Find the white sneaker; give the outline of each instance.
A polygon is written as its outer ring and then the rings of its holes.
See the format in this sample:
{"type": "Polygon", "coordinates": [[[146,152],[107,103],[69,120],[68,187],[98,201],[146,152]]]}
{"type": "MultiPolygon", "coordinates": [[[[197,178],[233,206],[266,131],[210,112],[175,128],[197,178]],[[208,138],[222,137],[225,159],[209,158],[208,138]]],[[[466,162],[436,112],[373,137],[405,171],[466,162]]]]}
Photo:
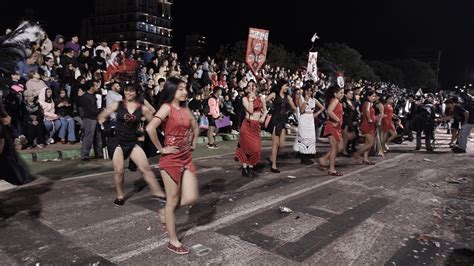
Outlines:
{"type": "Polygon", "coordinates": [[[53,138],[49,138],[48,143],[49,144],[54,144],[55,142],[53,138]]]}

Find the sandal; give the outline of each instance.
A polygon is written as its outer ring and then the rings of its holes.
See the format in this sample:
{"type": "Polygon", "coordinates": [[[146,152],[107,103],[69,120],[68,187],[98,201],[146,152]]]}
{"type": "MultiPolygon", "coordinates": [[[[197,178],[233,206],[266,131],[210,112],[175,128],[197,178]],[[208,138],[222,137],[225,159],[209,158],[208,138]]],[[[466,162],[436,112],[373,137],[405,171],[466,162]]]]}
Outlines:
{"type": "Polygon", "coordinates": [[[328,170],[328,175],[333,176],[343,176],[343,174],[337,171],[333,172],[329,172],[328,170]]]}
{"type": "Polygon", "coordinates": [[[177,254],[182,255],[190,253],[190,250],[186,247],[183,245],[182,245],[179,247],[177,247],[173,245],[169,242],[167,246],[168,249],[173,252],[177,254]]]}
{"type": "Polygon", "coordinates": [[[364,161],[363,159],[362,163],[368,165],[375,165],[375,162],[369,161],[364,161]]]}

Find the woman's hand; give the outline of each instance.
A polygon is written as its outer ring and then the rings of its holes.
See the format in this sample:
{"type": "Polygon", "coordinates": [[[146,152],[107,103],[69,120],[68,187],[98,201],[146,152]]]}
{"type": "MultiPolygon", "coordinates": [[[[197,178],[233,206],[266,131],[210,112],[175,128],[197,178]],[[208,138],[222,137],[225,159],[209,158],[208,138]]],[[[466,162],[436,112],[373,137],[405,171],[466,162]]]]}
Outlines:
{"type": "Polygon", "coordinates": [[[163,148],[162,148],[160,152],[162,154],[175,154],[179,152],[179,149],[178,151],[177,146],[168,146],[163,148]]]}
{"type": "Polygon", "coordinates": [[[193,152],[196,148],[196,143],[192,143],[191,145],[191,149],[193,152]]]}
{"type": "Polygon", "coordinates": [[[1,119],[3,125],[9,125],[11,122],[11,117],[7,115],[7,116],[1,119]]]}

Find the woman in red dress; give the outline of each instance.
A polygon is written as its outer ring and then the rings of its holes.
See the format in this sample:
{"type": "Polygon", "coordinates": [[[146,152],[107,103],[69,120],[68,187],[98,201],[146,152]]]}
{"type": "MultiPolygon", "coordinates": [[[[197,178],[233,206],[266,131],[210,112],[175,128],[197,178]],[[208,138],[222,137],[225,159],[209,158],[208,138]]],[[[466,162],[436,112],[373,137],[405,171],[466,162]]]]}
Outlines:
{"type": "Polygon", "coordinates": [[[384,107],[384,114],[382,122],[383,137],[382,140],[383,140],[382,147],[383,148],[385,152],[389,149],[387,144],[394,140],[398,135],[395,128],[393,121],[393,97],[389,95],[386,99],[384,107]]]}
{"type": "Polygon", "coordinates": [[[336,171],[335,166],[335,160],[338,153],[343,150],[342,144],[343,144],[341,131],[343,119],[343,107],[341,101],[344,96],[344,90],[337,86],[333,86],[326,91],[327,105],[328,105],[327,112],[329,118],[325,125],[323,135],[329,137],[330,146],[330,150],[323,156],[319,158],[319,165],[320,169],[324,169],[324,163],[329,160],[329,167],[328,174],[334,176],[342,176],[342,173],[336,171]]]}
{"type": "Polygon", "coordinates": [[[149,123],[146,129],[153,143],[162,155],[159,162],[161,176],[165,185],[166,197],[166,204],[165,208],[160,210],[160,220],[166,227],[169,237],[168,249],[178,254],[186,254],[191,251],[178,240],[176,232],[176,226],[175,211],[178,207],[194,203],[198,197],[198,184],[196,176],[196,170],[192,160],[192,152],[195,148],[199,130],[193,114],[186,106],[186,83],[178,78],[170,77],[167,80],[162,91],[159,104],[161,107],[155,115],[153,120],[149,123]],[[163,126],[165,135],[164,146],[163,148],[159,142],[156,129],[161,125],[163,126]]]}
{"type": "Polygon", "coordinates": [[[252,169],[260,161],[261,148],[260,123],[263,123],[267,112],[265,101],[262,97],[257,95],[255,82],[252,80],[248,82],[247,91],[248,95],[242,99],[243,106],[245,111],[245,118],[242,123],[240,131],[239,143],[236,152],[236,157],[242,165],[242,176],[247,177],[256,177],[259,175],[252,169]]]}
{"type": "Polygon", "coordinates": [[[363,164],[372,165],[376,163],[370,161],[368,157],[369,156],[369,152],[373,147],[375,143],[375,138],[376,122],[375,111],[373,107],[373,103],[376,97],[375,91],[370,89],[366,91],[361,111],[362,116],[361,127],[361,131],[365,138],[365,144],[359,150],[354,153],[353,157],[357,160],[361,160],[363,164]]]}

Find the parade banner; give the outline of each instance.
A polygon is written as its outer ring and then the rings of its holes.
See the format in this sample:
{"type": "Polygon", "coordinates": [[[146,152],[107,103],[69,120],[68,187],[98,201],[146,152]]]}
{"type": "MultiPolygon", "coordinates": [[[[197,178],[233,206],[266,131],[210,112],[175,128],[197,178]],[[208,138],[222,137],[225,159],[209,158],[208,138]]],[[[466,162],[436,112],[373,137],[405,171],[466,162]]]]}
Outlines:
{"type": "Polygon", "coordinates": [[[249,28],[249,32],[247,48],[246,55],[246,62],[254,74],[258,77],[258,71],[263,65],[266,60],[267,51],[268,47],[268,41],[269,31],[267,30],[253,28],[249,28]]]}
{"type": "Polygon", "coordinates": [[[306,80],[312,80],[315,82],[319,80],[318,73],[317,62],[318,52],[310,52],[309,54],[307,67],[306,74],[306,80]]]}

